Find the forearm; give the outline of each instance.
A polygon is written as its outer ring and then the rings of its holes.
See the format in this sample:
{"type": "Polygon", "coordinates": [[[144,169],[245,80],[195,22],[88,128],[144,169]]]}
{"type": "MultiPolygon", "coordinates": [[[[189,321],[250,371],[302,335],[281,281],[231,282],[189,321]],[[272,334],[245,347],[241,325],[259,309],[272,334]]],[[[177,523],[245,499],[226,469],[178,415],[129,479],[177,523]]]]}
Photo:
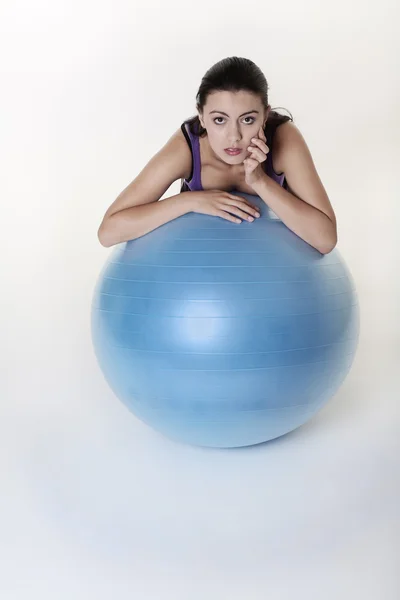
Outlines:
{"type": "Polygon", "coordinates": [[[151,231],[168,222],[176,218],[192,211],[192,205],[189,194],[193,192],[183,192],[167,198],[161,201],[131,207],[117,212],[106,219],[101,225],[98,231],[98,237],[100,242],[103,246],[107,247],[143,236],[151,231]]]}
{"type": "Polygon", "coordinates": [[[252,186],[256,194],[260,196],[263,200],[270,208],[282,221],[285,225],[306,242],[324,254],[330,252],[336,243],[336,227],[329,217],[316,208],[300,199],[282,187],[266,174],[257,183],[252,186]]]}

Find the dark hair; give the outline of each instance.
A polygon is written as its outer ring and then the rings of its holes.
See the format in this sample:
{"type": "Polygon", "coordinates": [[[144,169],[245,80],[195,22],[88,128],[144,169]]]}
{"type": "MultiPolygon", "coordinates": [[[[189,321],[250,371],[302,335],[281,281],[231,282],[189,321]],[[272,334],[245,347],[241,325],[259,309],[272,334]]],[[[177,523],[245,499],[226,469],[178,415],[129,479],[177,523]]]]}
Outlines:
{"type": "MultiPolygon", "coordinates": [[[[234,56],[223,59],[212,66],[203,77],[198,91],[196,97],[196,107],[199,112],[202,112],[209,94],[215,91],[232,91],[234,92],[244,90],[255,94],[259,96],[265,108],[269,106],[268,97],[269,86],[264,74],[254,62],[246,58],[238,57],[234,56]]],[[[200,137],[206,134],[206,130],[201,125],[198,114],[186,120],[191,133],[200,137]]],[[[289,120],[293,121],[293,117],[289,111],[290,117],[276,113],[272,107],[266,122],[273,121],[275,126],[289,120]]],[[[264,129],[264,132],[267,128],[267,123],[264,129]]]]}

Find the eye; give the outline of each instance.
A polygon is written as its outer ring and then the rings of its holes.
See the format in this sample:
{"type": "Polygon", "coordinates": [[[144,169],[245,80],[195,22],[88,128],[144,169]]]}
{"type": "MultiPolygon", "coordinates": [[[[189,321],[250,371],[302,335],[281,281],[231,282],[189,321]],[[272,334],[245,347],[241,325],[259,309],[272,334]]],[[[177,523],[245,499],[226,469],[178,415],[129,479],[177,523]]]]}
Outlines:
{"type": "MultiPolygon", "coordinates": [[[[250,116],[247,116],[243,118],[246,119],[251,119],[251,123],[245,123],[251,125],[256,119],[255,118],[250,116]]],[[[221,119],[224,120],[224,118],[222,117],[217,117],[212,120],[218,125],[222,123],[216,123],[217,119],[221,119]]]]}

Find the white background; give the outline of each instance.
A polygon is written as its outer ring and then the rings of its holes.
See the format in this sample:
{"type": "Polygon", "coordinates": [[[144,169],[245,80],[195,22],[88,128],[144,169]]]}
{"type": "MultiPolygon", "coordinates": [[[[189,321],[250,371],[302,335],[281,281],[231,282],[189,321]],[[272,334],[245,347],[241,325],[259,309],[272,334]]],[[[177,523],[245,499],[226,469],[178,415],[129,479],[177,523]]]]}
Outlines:
{"type": "MultiPolygon", "coordinates": [[[[288,0],[284,3],[254,0],[250,2],[168,2],[9,0],[0,5],[1,275],[1,396],[0,597],[5,600],[137,599],[154,600],[321,600],[396,600],[400,595],[399,359],[400,355],[399,298],[399,76],[396,1],[288,0]],[[173,443],[144,426],[112,395],[97,365],[90,340],[90,308],[94,284],[109,253],[97,240],[97,229],[107,207],[195,109],[195,96],[202,77],[211,64],[231,55],[249,57],[263,70],[270,85],[270,105],[289,108],[306,140],[338,217],[339,249],[355,279],[361,307],[360,345],[353,368],[340,391],[314,420],[291,435],[261,447],[229,451],[203,450],[173,443]]],[[[164,196],[180,192],[177,181],[164,196]]]]}

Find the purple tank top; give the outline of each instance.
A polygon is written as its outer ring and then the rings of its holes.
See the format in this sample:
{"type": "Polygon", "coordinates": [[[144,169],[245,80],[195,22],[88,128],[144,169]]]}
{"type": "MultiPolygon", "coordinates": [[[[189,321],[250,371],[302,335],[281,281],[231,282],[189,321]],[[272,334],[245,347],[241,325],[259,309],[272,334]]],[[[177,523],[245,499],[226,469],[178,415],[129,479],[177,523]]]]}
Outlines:
{"type": "MultiPolygon", "coordinates": [[[[192,168],[192,175],[190,179],[183,179],[181,190],[199,191],[203,190],[201,179],[201,170],[200,147],[199,137],[191,133],[186,121],[181,126],[182,131],[187,134],[186,138],[191,148],[193,161],[192,168]]],[[[286,187],[285,184],[286,183],[284,173],[280,174],[275,173],[272,163],[272,153],[270,149],[266,160],[263,164],[263,168],[268,175],[281,186],[286,187]]],[[[272,135],[270,139],[267,138],[267,144],[271,149],[273,135],[272,135]]]]}

